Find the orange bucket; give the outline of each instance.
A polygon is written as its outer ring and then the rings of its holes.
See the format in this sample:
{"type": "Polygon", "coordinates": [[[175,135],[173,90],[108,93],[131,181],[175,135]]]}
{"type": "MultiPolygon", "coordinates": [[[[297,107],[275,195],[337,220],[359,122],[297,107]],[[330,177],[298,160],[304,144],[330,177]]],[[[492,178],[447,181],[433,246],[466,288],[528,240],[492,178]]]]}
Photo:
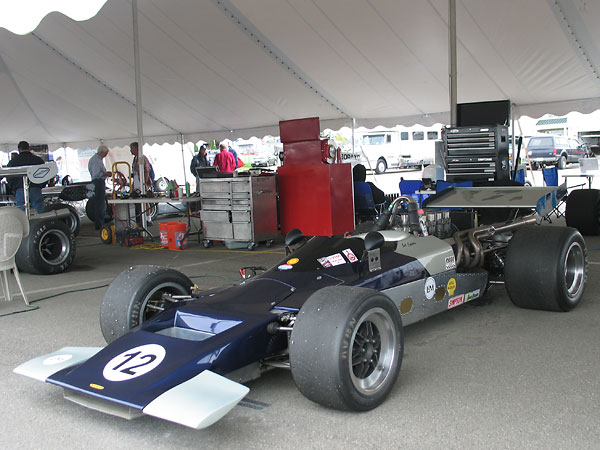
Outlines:
{"type": "Polygon", "coordinates": [[[167,227],[168,233],[168,248],[172,250],[182,250],[187,248],[187,235],[186,237],[187,224],[179,222],[170,222],[167,227]]]}
{"type": "Polygon", "coordinates": [[[170,224],[179,223],[177,222],[161,222],[163,223],[159,223],[159,230],[161,247],[166,248],[170,247],[169,246],[168,231],[168,227],[170,224]]]}

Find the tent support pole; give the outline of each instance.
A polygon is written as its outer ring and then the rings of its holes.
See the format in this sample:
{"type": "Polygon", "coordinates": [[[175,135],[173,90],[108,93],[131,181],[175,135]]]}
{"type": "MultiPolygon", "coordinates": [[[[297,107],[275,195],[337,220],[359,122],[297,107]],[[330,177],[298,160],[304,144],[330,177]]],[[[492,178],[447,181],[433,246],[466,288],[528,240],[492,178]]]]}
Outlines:
{"type": "MultiPolygon", "coordinates": [[[[138,141],[138,175],[140,190],[143,196],[146,192],[145,179],[145,170],[143,148],[144,143],[143,136],[142,106],[141,85],[140,63],[139,44],[138,13],[137,0],[132,0],[132,18],[133,32],[134,54],[135,82],[136,92],[136,107],[137,119],[138,141]]],[[[145,209],[146,205],[142,205],[141,221],[143,229],[147,229],[147,223],[145,209]]]]}
{"type": "Polygon", "coordinates": [[[183,168],[184,180],[184,186],[187,185],[186,166],[184,156],[184,138],[183,134],[180,134],[181,154],[181,159],[183,168]]]}
{"type": "Polygon", "coordinates": [[[457,126],[457,59],[456,36],[456,0],[449,0],[449,26],[448,24],[449,32],[449,85],[451,126],[457,126]]]}
{"type": "MultiPolygon", "coordinates": [[[[136,105],[138,140],[138,145],[139,153],[138,160],[139,166],[137,171],[142,194],[145,193],[144,173],[143,136],[143,125],[142,116],[143,112],[142,107],[141,82],[140,65],[139,42],[138,19],[138,15],[137,0],[132,0],[132,18],[133,32],[134,54],[135,83],[136,93],[136,105]]],[[[145,213],[143,216],[144,225],[145,227],[145,213]]]]}

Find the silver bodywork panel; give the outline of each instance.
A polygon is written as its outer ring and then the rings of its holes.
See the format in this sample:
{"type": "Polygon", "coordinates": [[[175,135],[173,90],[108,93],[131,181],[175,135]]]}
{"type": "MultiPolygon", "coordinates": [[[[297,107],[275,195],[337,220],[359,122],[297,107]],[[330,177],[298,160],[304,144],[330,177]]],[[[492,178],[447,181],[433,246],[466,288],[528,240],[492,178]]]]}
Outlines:
{"type": "Polygon", "coordinates": [[[396,252],[398,253],[416,258],[427,270],[431,275],[441,273],[455,268],[455,256],[452,247],[446,242],[434,236],[418,237],[414,235],[409,235],[408,237],[397,242],[396,252]]]}
{"type": "Polygon", "coordinates": [[[221,418],[235,406],[249,392],[249,388],[228,379],[215,373],[205,370],[193,378],[167,391],[148,404],[143,410],[144,413],[159,418],[197,429],[209,426],[221,418]]]}
{"type": "Polygon", "coordinates": [[[62,370],[82,363],[90,358],[104,347],[65,347],[55,352],[38,357],[24,363],[15,368],[13,372],[19,374],[41,381],[46,381],[48,377],[62,370]]]}
{"type": "Polygon", "coordinates": [[[432,276],[426,279],[420,280],[382,291],[386,295],[390,297],[400,310],[402,317],[403,326],[407,326],[437,314],[461,305],[482,296],[487,284],[487,272],[465,273],[457,273],[453,270],[432,276]]]}

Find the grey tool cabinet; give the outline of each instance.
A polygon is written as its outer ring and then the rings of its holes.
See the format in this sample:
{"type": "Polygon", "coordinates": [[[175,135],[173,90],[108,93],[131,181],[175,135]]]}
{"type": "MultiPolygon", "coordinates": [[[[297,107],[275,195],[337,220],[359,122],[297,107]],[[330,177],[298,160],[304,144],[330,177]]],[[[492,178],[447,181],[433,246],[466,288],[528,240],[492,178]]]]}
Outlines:
{"type": "Polygon", "coordinates": [[[253,249],[261,242],[265,242],[269,247],[278,234],[276,175],[224,178],[200,178],[200,192],[202,208],[200,214],[203,224],[204,246],[209,247],[216,240],[224,241],[229,248],[243,248],[253,249]]]}

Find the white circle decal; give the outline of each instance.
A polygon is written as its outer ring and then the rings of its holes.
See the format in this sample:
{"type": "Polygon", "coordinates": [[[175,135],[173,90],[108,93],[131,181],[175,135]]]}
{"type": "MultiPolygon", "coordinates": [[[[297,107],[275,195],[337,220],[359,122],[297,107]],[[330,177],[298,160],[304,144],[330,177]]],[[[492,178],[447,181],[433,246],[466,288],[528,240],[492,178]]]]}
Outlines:
{"type": "Polygon", "coordinates": [[[110,381],[126,381],[148,373],[159,365],[163,360],[166,354],[165,350],[162,346],[155,344],[146,344],[126,351],[120,354],[109,361],[104,368],[103,373],[104,378],[110,381]]]}
{"type": "Polygon", "coordinates": [[[429,300],[433,298],[435,293],[436,287],[436,283],[434,279],[435,278],[430,277],[426,279],[424,291],[425,293],[425,297],[429,300]]]}
{"type": "Polygon", "coordinates": [[[62,355],[57,355],[46,358],[43,362],[43,365],[52,365],[59,364],[66,361],[70,360],[73,356],[70,354],[60,354],[62,355]]]}

